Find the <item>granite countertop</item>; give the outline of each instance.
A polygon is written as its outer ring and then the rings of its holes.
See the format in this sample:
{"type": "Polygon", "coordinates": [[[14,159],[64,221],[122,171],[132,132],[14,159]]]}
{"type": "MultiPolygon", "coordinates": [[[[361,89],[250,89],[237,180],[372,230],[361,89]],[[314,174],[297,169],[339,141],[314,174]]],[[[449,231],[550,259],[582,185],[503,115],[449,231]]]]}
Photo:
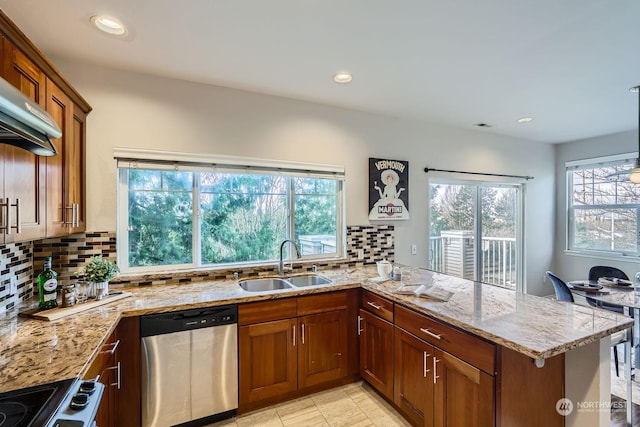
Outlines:
{"type": "MultiPolygon", "coordinates": [[[[0,392],[81,376],[122,317],[225,304],[248,302],[303,295],[361,287],[462,329],[536,359],[550,357],[592,342],[632,325],[632,319],[609,312],[524,294],[517,294],[509,290],[422,270],[418,280],[454,291],[454,295],[447,303],[393,293],[401,283],[391,280],[377,284],[368,279],[378,276],[374,265],[343,270],[326,270],[318,273],[333,280],[334,284],[258,293],[244,291],[232,280],[173,285],[158,285],[123,288],[132,293],[130,297],[51,322],[18,316],[16,309],[6,313],[0,320],[0,379],[0,392]]],[[[28,303],[19,310],[31,308],[28,303]]]]}

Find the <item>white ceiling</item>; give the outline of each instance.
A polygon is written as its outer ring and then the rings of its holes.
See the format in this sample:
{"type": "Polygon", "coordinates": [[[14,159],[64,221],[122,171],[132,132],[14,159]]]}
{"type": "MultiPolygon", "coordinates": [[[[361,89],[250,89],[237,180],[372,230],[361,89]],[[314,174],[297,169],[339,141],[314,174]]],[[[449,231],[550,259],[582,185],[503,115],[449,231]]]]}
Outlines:
{"type": "Polygon", "coordinates": [[[640,0],[168,0],[0,0],[1,8],[45,54],[129,70],[310,101],[528,139],[555,143],[636,129],[638,117],[638,96],[627,90],[640,83],[640,0]],[[89,25],[90,16],[105,13],[123,20],[131,32],[124,40],[104,36],[89,25]],[[346,85],[333,84],[332,75],[341,69],[353,72],[353,83],[346,85]],[[532,123],[518,125],[516,118],[534,116],[532,123]],[[491,128],[472,127],[477,122],[492,124],[491,128]]]}

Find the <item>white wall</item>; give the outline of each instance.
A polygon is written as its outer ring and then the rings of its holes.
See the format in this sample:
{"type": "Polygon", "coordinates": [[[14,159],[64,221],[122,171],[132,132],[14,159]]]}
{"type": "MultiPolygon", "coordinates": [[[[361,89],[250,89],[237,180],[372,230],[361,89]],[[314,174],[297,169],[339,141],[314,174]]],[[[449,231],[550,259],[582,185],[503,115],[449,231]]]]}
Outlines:
{"type": "Polygon", "coordinates": [[[630,262],[592,257],[578,256],[565,253],[567,232],[566,187],[565,163],[568,161],[593,158],[625,153],[631,153],[637,151],[638,131],[630,131],[560,144],[556,146],[556,226],[553,271],[565,281],[585,279],[591,266],[596,265],[609,265],[622,269],[632,279],[636,271],[640,271],[640,265],[636,262],[630,262]]]}
{"type": "Polygon", "coordinates": [[[536,176],[527,184],[526,229],[526,274],[529,293],[545,294],[552,292],[549,284],[544,290],[542,278],[551,261],[553,229],[554,151],[552,145],[516,140],[477,131],[450,128],[235,90],[101,68],[54,58],[54,62],[94,108],[88,119],[87,172],[88,230],[116,230],[116,175],[113,147],[125,147],[246,156],[344,165],[347,173],[347,225],[368,224],[368,157],[375,157],[410,160],[410,220],[392,222],[396,227],[396,261],[418,266],[427,266],[427,175],[422,171],[426,167],[536,176]],[[418,244],[418,255],[410,256],[410,245],[418,244]]]}

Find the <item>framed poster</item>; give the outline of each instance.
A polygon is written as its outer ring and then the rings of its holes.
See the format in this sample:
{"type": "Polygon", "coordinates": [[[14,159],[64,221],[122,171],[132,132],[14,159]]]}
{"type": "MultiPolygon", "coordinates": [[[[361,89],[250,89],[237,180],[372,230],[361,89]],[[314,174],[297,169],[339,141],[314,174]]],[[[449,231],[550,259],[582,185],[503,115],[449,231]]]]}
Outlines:
{"type": "Polygon", "coordinates": [[[409,166],[408,161],[404,161],[384,159],[369,158],[369,220],[404,220],[409,219],[409,197],[408,176],[409,166]]]}

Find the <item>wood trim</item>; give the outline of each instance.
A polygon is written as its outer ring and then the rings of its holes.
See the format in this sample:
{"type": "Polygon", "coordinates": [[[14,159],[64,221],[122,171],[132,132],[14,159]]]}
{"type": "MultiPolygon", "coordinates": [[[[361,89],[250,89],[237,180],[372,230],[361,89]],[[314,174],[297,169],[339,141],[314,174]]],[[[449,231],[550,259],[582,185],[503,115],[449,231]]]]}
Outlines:
{"type": "Polygon", "coordinates": [[[269,300],[257,302],[238,304],[238,324],[241,326],[270,321],[297,317],[297,298],[294,297],[277,300],[269,300]]]}
{"type": "Polygon", "coordinates": [[[348,294],[343,291],[335,291],[337,292],[322,293],[322,294],[298,297],[298,302],[297,315],[301,316],[331,311],[346,309],[348,304],[348,294]]]}
{"type": "Polygon", "coordinates": [[[47,75],[57,86],[61,88],[70,99],[81,108],[83,112],[88,113],[93,109],[88,103],[73,87],[53,64],[10,19],[1,9],[0,11],[0,30],[3,34],[47,75]]]}

